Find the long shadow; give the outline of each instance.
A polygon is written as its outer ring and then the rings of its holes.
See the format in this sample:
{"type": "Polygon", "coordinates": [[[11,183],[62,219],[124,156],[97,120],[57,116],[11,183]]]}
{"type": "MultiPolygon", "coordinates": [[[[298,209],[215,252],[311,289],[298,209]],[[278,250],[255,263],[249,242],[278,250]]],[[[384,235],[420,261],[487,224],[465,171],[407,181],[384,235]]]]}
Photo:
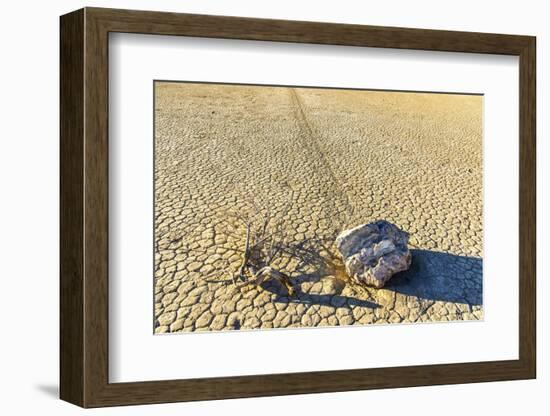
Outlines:
{"type": "MultiPolygon", "coordinates": [[[[331,249],[332,239],[313,238],[286,245],[280,249],[287,255],[298,262],[291,275],[291,280],[297,293],[289,297],[287,290],[275,280],[262,283],[262,288],[275,294],[274,302],[293,303],[300,303],[308,305],[320,305],[351,308],[357,306],[376,308],[380,306],[376,301],[378,289],[369,289],[370,296],[368,300],[339,294],[346,284],[347,279],[341,259],[331,249]],[[302,283],[315,283],[327,276],[338,276],[334,281],[340,286],[333,295],[304,293],[299,289],[302,283]]],[[[412,259],[410,268],[406,271],[395,275],[383,289],[426,300],[440,301],[473,305],[482,305],[483,279],[481,258],[463,256],[421,249],[411,249],[412,259]]]]}
{"type": "Polygon", "coordinates": [[[312,282],[318,281],[323,275],[333,274],[336,269],[342,269],[343,265],[341,259],[333,254],[331,251],[332,240],[317,238],[305,239],[297,243],[287,245],[281,249],[284,253],[299,261],[293,274],[297,274],[293,280],[295,283],[312,282]]]}
{"type": "Polygon", "coordinates": [[[316,305],[338,307],[343,308],[366,307],[374,309],[380,307],[380,305],[372,301],[359,299],[354,297],[335,294],[336,295],[329,295],[311,294],[303,292],[298,289],[296,293],[291,297],[280,288],[273,284],[262,287],[266,290],[275,294],[276,296],[272,302],[289,304],[291,303],[309,305],[316,305]]]}
{"type": "Polygon", "coordinates": [[[389,281],[385,288],[406,295],[414,296],[424,299],[457,303],[466,303],[472,305],[482,305],[482,293],[483,275],[481,258],[462,256],[413,248],[411,266],[407,271],[397,274],[389,281]]]}
{"type": "Polygon", "coordinates": [[[358,306],[372,308],[377,308],[381,306],[373,301],[339,294],[345,285],[345,282],[335,278],[336,294],[312,294],[301,291],[300,284],[308,282],[313,284],[328,275],[334,275],[337,269],[343,271],[343,265],[340,259],[331,254],[330,245],[332,240],[317,238],[303,240],[297,243],[284,246],[282,251],[299,262],[293,273],[292,282],[296,291],[293,296],[289,296],[285,288],[277,282],[268,282],[262,284],[262,288],[275,294],[274,302],[290,303],[351,308],[358,306]]]}

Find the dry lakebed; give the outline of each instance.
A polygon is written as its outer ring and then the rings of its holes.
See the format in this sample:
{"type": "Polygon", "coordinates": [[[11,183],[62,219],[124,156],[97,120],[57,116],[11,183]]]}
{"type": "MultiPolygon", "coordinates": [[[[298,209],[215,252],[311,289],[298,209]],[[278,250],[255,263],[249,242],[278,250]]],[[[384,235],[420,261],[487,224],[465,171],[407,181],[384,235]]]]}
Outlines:
{"type": "Polygon", "coordinates": [[[483,319],[482,292],[482,96],[472,95],[394,92],[316,88],[301,88],[174,82],[155,82],[154,297],[155,333],[226,330],[477,320],[483,319]],[[344,230],[381,220],[389,222],[408,234],[410,265],[379,288],[350,279],[334,240],[344,230]],[[248,260],[243,263],[248,243],[248,260]]]}

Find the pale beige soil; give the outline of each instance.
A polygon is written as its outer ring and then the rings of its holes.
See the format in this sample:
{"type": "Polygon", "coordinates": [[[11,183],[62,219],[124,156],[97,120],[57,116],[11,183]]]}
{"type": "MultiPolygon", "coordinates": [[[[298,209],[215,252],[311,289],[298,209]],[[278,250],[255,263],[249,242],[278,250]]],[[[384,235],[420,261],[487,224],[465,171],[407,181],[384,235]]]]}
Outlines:
{"type": "Polygon", "coordinates": [[[482,320],[482,97],[477,96],[173,83],[156,83],[155,134],[155,333],[188,331],[461,320],[482,320]],[[378,219],[387,219],[409,232],[413,258],[411,269],[394,277],[384,289],[366,288],[350,283],[335,257],[334,235],[344,228],[378,219]],[[229,235],[224,228],[230,210],[249,208],[250,195],[285,221],[288,252],[275,266],[289,274],[299,293],[291,299],[277,282],[235,287],[230,280],[240,264],[245,229],[229,235]]]}

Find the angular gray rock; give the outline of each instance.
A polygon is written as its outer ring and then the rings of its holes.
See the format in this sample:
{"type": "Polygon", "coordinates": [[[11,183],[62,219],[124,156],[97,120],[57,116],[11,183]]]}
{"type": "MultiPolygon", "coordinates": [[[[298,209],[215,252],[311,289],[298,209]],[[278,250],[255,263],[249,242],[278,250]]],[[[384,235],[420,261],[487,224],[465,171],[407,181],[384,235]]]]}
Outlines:
{"type": "Polygon", "coordinates": [[[358,283],[381,288],[389,281],[394,274],[408,269],[411,263],[411,254],[408,248],[409,234],[391,223],[384,220],[379,220],[368,224],[364,224],[340,233],[336,239],[336,245],[341,255],[345,265],[347,274],[358,283]]]}

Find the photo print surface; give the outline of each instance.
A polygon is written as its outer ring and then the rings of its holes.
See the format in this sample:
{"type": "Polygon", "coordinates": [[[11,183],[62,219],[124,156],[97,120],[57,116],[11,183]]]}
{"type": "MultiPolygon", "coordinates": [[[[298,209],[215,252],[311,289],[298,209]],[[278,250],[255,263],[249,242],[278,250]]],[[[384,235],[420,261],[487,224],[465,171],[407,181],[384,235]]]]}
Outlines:
{"type": "Polygon", "coordinates": [[[249,330],[357,325],[483,320],[483,154],[483,95],[432,93],[154,81],[154,330],[155,334],[203,331],[249,330]]]}

